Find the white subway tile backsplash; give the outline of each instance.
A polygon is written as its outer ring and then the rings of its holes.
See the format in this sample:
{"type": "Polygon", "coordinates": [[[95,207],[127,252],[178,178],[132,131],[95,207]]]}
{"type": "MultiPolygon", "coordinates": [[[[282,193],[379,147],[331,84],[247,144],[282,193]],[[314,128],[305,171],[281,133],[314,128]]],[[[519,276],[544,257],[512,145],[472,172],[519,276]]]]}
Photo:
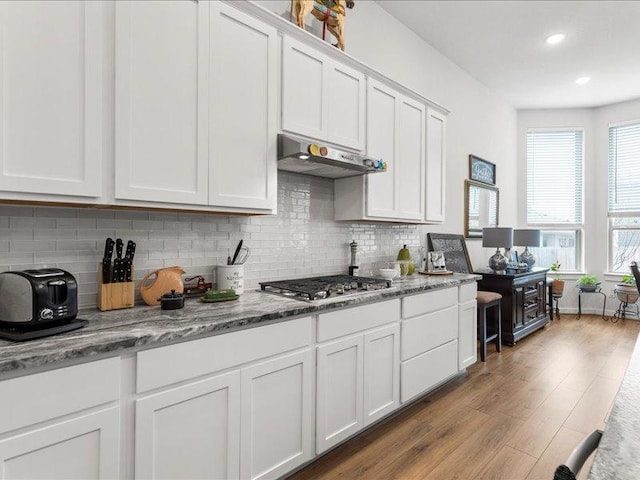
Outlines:
{"type": "Polygon", "coordinates": [[[70,217],[68,218],[56,218],[56,227],[59,228],[88,229],[96,229],[97,225],[97,218],[80,218],[70,217]]]}
{"type": "Polygon", "coordinates": [[[10,251],[15,252],[50,252],[56,250],[56,242],[52,240],[42,240],[10,239],[10,251]]]}
{"type": "Polygon", "coordinates": [[[401,244],[420,245],[422,234],[417,226],[347,223],[333,221],[333,181],[285,173],[279,173],[278,214],[262,216],[235,216],[143,211],[8,206],[0,205],[0,268],[15,270],[55,266],[69,270],[79,281],[79,302],[82,307],[94,307],[96,300],[98,264],[102,258],[105,238],[109,237],[135,241],[137,245],[134,273],[135,280],[139,282],[148,271],[180,264],[187,272],[187,276],[202,275],[209,281],[215,282],[215,265],[226,263],[241,238],[252,251],[245,267],[245,286],[255,289],[260,281],[346,272],[350,257],[349,244],[353,239],[359,243],[358,260],[361,275],[371,274],[376,263],[394,259],[401,244]]]}
{"type": "Polygon", "coordinates": [[[77,238],[77,230],[73,229],[53,228],[43,228],[34,228],[34,239],[37,240],[51,239],[62,240],[73,240],[77,238]]]}
{"type": "Polygon", "coordinates": [[[9,219],[9,229],[23,229],[46,228],[55,228],[56,223],[55,219],[51,218],[29,217],[22,217],[11,216],[9,219]]]}

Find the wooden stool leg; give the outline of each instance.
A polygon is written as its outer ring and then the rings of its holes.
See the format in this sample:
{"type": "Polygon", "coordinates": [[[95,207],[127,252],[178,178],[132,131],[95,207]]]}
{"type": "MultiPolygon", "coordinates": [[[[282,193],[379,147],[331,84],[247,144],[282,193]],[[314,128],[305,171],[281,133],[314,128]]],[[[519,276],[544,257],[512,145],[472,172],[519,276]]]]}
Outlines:
{"type": "Polygon", "coordinates": [[[497,321],[496,319],[497,335],[496,342],[497,351],[500,352],[502,351],[502,337],[501,316],[501,306],[500,301],[496,307],[497,309],[497,321]]]}
{"type": "Polygon", "coordinates": [[[487,310],[483,305],[481,313],[479,325],[480,329],[480,345],[481,361],[484,362],[486,361],[486,355],[487,321],[486,316],[487,310]]]}

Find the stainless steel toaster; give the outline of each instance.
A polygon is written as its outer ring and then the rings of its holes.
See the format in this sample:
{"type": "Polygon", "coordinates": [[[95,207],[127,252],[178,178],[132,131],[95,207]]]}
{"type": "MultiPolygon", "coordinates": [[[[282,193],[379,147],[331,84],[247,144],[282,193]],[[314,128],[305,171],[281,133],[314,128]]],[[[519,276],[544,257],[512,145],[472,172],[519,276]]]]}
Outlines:
{"type": "Polygon", "coordinates": [[[66,271],[56,268],[45,268],[20,271],[13,271],[0,273],[0,322],[6,325],[12,325],[18,327],[45,327],[45,324],[74,319],[77,315],[78,310],[77,295],[77,282],[73,275],[66,271]]]}

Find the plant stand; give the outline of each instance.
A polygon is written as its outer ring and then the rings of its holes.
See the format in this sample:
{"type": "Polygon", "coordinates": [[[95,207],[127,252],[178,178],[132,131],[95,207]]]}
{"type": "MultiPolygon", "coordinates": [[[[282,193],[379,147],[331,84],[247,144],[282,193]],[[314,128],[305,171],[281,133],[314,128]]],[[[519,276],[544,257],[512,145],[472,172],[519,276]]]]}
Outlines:
{"type": "Polygon", "coordinates": [[[615,292],[620,302],[619,306],[612,318],[612,322],[615,323],[620,319],[625,319],[628,312],[636,316],[636,318],[640,318],[640,308],[637,304],[638,296],[638,292],[630,293],[616,289],[615,292]],[[635,306],[635,312],[631,311],[631,306],[635,306]]]}
{"type": "Polygon", "coordinates": [[[581,295],[584,293],[589,293],[587,294],[596,293],[601,294],[603,297],[603,305],[602,316],[603,320],[607,320],[605,316],[606,304],[606,293],[602,292],[600,287],[597,287],[596,289],[592,291],[588,290],[584,290],[579,288],[578,301],[579,308],[578,311],[578,317],[576,318],[580,319],[581,315],[581,295]]]}

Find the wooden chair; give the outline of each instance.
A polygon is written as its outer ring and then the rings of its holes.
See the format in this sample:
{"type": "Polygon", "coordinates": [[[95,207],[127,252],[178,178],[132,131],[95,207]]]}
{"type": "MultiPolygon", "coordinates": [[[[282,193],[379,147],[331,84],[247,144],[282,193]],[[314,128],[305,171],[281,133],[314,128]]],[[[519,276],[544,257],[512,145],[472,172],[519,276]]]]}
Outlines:
{"type": "Polygon", "coordinates": [[[486,362],[486,356],[487,344],[493,341],[496,341],[496,349],[499,353],[502,349],[501,320],[501,294],[487,291],[477,291],[477,310],[478,332],[478,338],[480,341],[480,354],[482,362],[486,362]],[[487,337],[487,311],[492,308],[495,308],[497,313],[493,318],[493,334],[487,337]]]}

